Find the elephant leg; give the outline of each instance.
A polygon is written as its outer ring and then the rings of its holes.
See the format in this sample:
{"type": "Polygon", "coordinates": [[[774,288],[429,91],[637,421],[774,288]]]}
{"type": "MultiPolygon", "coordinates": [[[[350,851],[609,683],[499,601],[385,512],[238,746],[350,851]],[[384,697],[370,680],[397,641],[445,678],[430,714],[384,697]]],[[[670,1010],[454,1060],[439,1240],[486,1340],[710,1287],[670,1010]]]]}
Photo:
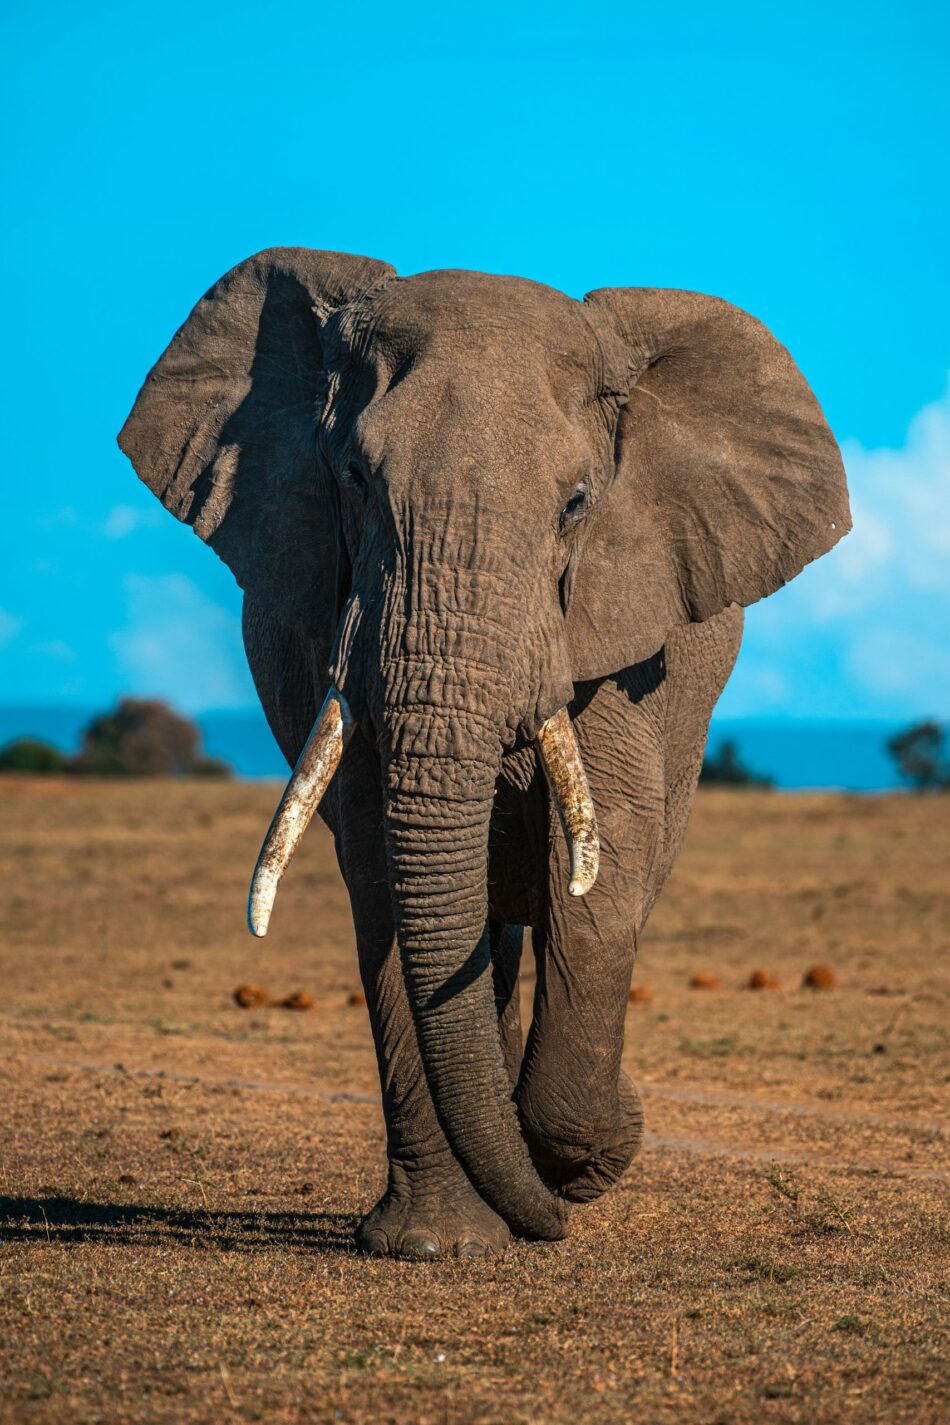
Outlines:
{"type": "Polygon", "coordinates": [[[642,1136],[642,1111],[636,1091],[621,1069],[628,992],[638,942],[664,839],[665,788],[660,681],[637,690],[612,681],[603,683],[574,724],[596,807],[601,840],[600,872],[594,887],[580,900],[568,896],[569,862],[563,836],[552,812],[549,834],[550,881],[546,917],[534,934],[538,976],[533,1020],[517,1095],[523,1129],[538,1171],[550,1186],[572,1202],[596,1198],[621,1176],[638,1150],[642,1136]]]}
{"type": "Polygon", "coordinates": [[[338,822],[338,855],[351,900],[361,977],[368,1006],[378,1064],[387,1136],[388,1176],[385,1192],[357,1229],[357,1245],[364,1253],[429,1258],[445,1255],[471,1256],[502,1252],[511,1237],[507,1225],[479,1196],[451,1150],[439,1123],[421,1061],[395,937],[382,836],[382,813],[376,764],[359,734],[355,735],[333,787],[338,810],[330,809],[330,819],[338,822]]]}

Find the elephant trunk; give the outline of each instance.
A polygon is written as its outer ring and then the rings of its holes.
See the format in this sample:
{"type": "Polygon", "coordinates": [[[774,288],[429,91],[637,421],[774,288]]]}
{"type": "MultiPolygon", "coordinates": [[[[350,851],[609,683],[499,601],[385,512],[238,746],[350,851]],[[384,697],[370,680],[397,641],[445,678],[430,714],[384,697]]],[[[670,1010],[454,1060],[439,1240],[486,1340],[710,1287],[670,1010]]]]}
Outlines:
{"type": "Polygon", "coordinates": [[[397,930],[408,997],[415,1022],[419,1046],[436,1109],[450,1145],[478,1191],[520,1236],[555,1240],[566,1234],[566,1208],[541,1184],[519,1129],[499,1040],[487,928],[488,830],[501,752],[500,738],[481,720],[453,711],[450,728],[439,714],[435,719],[454,745],[450,756],[439,748],[444,738],[433,734],[433,708],[415,714],[400,709],[400,722],[425,732],[408,740],[431,745],[423,750],[395,748],[388,761],[385,824],[397,930]]]}

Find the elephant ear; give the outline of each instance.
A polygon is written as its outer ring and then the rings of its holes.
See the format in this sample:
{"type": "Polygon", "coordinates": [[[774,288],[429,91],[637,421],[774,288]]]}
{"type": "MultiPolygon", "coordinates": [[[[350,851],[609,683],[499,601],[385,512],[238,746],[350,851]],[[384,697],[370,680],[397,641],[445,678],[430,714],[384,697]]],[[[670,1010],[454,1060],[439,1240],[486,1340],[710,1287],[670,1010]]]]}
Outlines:
{"type": "Polygon", "coordinates": [[[199,302],[146,379],[118,440],[140,477],[178,519],[191,525],[229,566],[241,587],[280,621],[310,635],[329,635],[336,617],[337,516],[332,481],[318,460],[316,431],[326,389],[320,327],[333,311],[395,275],[389,264],[357,256],[298,248],[271,248],[233,267],[199,302]]]}
{"type": "Polygon", "coordinates": [[[585,298],[587,315],[600,337],[620,395],[613,481],[587,521],[573,563],[567,622],[577,680],[603,676],[655,654],[674,625],[710,619],[729,604],[749,605],[779,588],[836,543],[851,526],[844,469],[837,444],[808,385],[786,350],[752,316],[718,299],[677,290],[600,289],[585,298]]]}

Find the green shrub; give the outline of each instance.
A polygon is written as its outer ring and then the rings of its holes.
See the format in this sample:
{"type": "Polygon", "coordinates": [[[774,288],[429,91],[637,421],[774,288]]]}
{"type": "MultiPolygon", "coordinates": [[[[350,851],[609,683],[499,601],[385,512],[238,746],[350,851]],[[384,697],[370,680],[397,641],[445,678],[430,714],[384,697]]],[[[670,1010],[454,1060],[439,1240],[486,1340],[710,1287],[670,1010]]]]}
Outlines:
{"type": "Polygon", "coordinates": [[[60,774],[68,770],[68,761],[59,750],[52,745],[35,738],[23,737],[10,742],[0,750],[0,772],[43,774],[60,774]]]}

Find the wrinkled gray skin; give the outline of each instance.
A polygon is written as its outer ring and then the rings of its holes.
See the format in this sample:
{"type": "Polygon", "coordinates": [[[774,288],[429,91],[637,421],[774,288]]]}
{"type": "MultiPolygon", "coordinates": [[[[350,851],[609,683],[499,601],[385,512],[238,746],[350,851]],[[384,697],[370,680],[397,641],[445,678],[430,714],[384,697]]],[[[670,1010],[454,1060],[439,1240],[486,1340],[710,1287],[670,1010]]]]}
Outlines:
{"type": "Polygon", "coordinates": [[[753,318],[710,297],[645,289],[604,289],[579,302],[531,281],[448,270],[399,279],[385,263],[304,249],[272,249],[232,269],[197,306],[151,374],[119,439],[143,481],[227,561],[245,592],[244,640],[262,705],[289,764],[296,760],[332,680],[347,698],[359,727],[322,804],[350,897],[380,1073],[388,1138],[389,1186],[358,1231],[363,1250],[416,1256],[500,1250],[511,1232],[547,1240],[567,1233],[568,1203],[592,1200],[621,1176],[639,1146],[642,1111],[620,1065],[627,993],[639,934],[682,842],[711,714],[739,650],[743,606],[771,592],[835,543],[850,525],[840,454],[809,389],[788,355],[753,318]],[[567,896],[567,852],[532,743],[543,720],[568,704],[593,793],[602,843],[599,879],[584,900],[567,896]],[[523,928],[529,926],[538,971],[533,1017],[523,1054],[516,990],[523,928]]]}

